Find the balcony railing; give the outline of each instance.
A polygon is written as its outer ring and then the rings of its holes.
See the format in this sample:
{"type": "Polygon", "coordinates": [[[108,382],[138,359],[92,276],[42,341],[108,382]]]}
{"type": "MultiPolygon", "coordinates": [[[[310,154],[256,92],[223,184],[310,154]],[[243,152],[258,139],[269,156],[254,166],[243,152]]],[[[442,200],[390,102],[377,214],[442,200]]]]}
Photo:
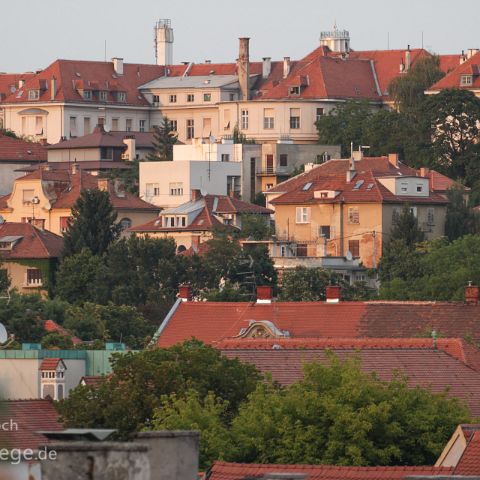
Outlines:
{"type": "Polygon", "coordinates": [[[286,167],[266,166],[268,167],[257,169],[257,170],[256,174],[260,176],[279,175],[285,176],[289,175],[289,171],[288,171],[287,167],[286,167]]]}

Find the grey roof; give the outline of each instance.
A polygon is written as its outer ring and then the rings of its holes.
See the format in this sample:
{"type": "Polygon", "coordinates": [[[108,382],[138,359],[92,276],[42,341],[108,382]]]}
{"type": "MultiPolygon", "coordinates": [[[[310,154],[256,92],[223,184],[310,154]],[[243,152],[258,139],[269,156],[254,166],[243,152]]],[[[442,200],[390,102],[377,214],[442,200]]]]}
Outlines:
{"type": "Polygon", "coordinates": [[[187,202],[178,206],[162,210],[161,215],[185,214],[191,213],[201,209],[205,207],[205,203],[203,198],[201,199],[187,202]]]}
{"type": "Polygon", "coordinates": [[[216,88],[236,83],[238,83],[238,76],[232,75],[211,75],[209,76],[198,76],[176,77],[161,77],[147,83],[139,87],[139,89],[150,88],[216,88]]]}
{"type": "Polygon", "coordinates": [[[0,237],[0,242],[5,242],[9,243],[11,242],[15,242],[23,238],[23,236],[3,236],[5,237],[0,237]]]}

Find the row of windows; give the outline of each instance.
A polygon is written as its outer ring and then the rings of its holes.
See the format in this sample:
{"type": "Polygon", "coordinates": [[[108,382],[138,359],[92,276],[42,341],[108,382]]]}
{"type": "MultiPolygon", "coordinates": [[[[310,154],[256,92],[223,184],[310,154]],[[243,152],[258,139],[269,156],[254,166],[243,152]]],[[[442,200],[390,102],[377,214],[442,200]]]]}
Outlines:
{"type": "MultiPolygon", "coordinates": [[[[183,195],[183,182],[173,182],[169,184],[169,196],[179,196],[183,195]]],[[[147,183],[145,193],[146,197],[156,197],[160,195],[160,187],[158,183],[147,183]]]]}
{"type": "MultiPolygon", "coordinates": [[[[71,137],[75,137],[78,136],[78,130],[77,117],[71,116],[69,120],[70,134],[71,137]]],[[[92,123],[90,117],[83,117],[83,129],[84,135],[88,134],[92,132],[92,123]]],[[[111,131],[121,131],[120,119],[118,118],[111,118],[111,131]]],[[[134,120],[127,118],[125,120],[124,127],[125,125],[124,131],[130,132],[134,130],[134,120]]],[[[138,128],[140,132],[146,132],[146,119],[140,119],[138,124],[138,128]]],[[[105,125],[105,117],[98,117],[97,123],[100,125],[105,125]]]]}
{"type": "Polygon", "coordinates": [[[42,372],[41,377],[44,378],[64,378],[64,373],[63,371],[55,372],[50,371],[48,372],[42,372]]]}
{"type": "MultiPolygon", "coordinates": [[[[298,257],[302,257],[317,256],[316,247],[317,246],[311,245],[310,248],[309,250],[309,245],[305,243],[297,243],[295,250],[295,255],[298,257]]],[[[348,240],[348,249],[351,253],[353,257],[360,257],[360,240],[348,240]]],[[[286,256],[287,252],[286,251],[286,246],[282,246],[281,251],[281,256],[286,256]]]]}
{"type": "MultiPolygon", "coordinates": [[[[275,129],[275,122],[274,109],[264,109],[263,126],[264,129],[275,129]]],[[[300,108],[291,108],[290,111],[289,123],[290,129],[300,129],[301,123],[300,118],[300,108]]],[[[242,109],[241,112],[240,122],[242,130],[248,130],[249,126],[249,111],[246,109],[242,109]]],[[[317,108],[316,113],[315,122],[319,121],[324,114],[324,108],[317,108]]],[[[230,123],[228,120],[228,124],[230,123]]]]}
{"type": "MultiPolygon", "coordinates": [[[[191,93],[187,93],[185,97],[186,102],[189,103],[195,102],[195,94],[191,93]]],[[[204,93],[203,96],[203,102],[211,102],[211,93],[204,93]]],[[[170,94],[169,97],[169,103],[177,103],[177,94],[170,94]]],[[[160,96],[158,95],[153,95],[153,99],[152,100],[154,105],[159,105],[160,101],[160,96]]]]}

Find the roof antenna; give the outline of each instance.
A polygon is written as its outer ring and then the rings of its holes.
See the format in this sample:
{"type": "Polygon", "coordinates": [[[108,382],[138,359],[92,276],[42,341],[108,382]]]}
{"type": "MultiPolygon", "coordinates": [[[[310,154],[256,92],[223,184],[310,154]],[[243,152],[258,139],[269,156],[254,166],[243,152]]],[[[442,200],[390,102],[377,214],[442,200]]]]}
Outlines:
{"type": "Polygon", "coordinates": [[[104,43],[104,61],[107,62],[107,41],[105,38],[104,43]]]}
{"type": "Polygon", "coordinates": [[[422,51],[424,47],[424,33],[422,30],[421,35],[421,41],[422,51]]]}

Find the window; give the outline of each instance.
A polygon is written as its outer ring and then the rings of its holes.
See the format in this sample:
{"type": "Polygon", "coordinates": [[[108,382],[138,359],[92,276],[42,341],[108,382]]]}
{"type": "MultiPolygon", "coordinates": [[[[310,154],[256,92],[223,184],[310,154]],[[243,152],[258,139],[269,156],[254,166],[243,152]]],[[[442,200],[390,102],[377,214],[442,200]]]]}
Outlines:
{"type": "Polygon", "coordinates": [[[296,256],[299,257],[307,257],[308,255],[308,248],[307,244],[297,244],[296,251],[296,256]]]}
{"type": "Polygon", "coordinates": [[[473,76],[471,75],[462,75],[460,78],[460,85],[463,86],[471,86],[473,83],[473,76]]]}
{"type": "Polygon", "coordinates": [[[177,120],[170,120],[170,127],[172,131],[176,132],[177,130],[177,120]]]}
{"type": "Polygon", "coordinates": [[[106,91],[99,91],[99,101],[103,101],[106,102],[108,98],[108,92],[106,91]]]}
{"type": "Polygon", "coordinates": [[[311,188],[312,184],[312,182],[310,182],[306,183],[302,188],[302,191],[307,191],[311,188]]]}
{"type": "Polygon", "coordinates": [[[324,108],[316,108],[316,122],[318,122],[324,114],[324,108]]]}
{"type": "Polygon", "coordinates": [[[60,229],[62,233],[64,233],[68,230],[69,226],[69,222],[70,222],[72,218],[70,217],[60,217],[60,229]]]}
{"type": "Polygon", "coordinates": [[[194,94],[187,94],[187,102],[194,102],[194,94]]]}
{"type": "Polygon", "coordinates": [[[298,86],[293,86],[289,88],[289,94],[292,95],[299,95],[300,93],[300,87],[298,86]]]}
{"type": "Polygon", "coordinates": [[[223,117],[224,115],[224,130],[229,130],[230,128],[230,110],[224,110],[223,117]]]}
{"type": "Polygon", "coordinates": [[[349,207],[348,210],[348,223],[353,224],[359,224],[359,211],[358,207],[349,207]]]}
{"type": "Polygon", "coordinates": [[[90,134],[91,132],[91,124],[90,117],[84,117],[84,135],[90,134]]]}
{"type": "Polygon", "coordinates": [[[33,218],[29,223],[42,230],[46,229],[45,228],[45,219],[33,218]]]}
{"type": "Polygon", "coordinates": [[[331,227],[329,226],[320,226],[319,231],[320,236],[326,239],[330,239],[331,237],[331,227]]]}
{"type": "Polygon", "coordinates": [[[181,218],[181,226],[184,227],[186,226],[186,218],[187,217],[183,216],[181,218]]]}
{"type": "Polygon", "coordinates": [[[132,119],[126,119],[126,126],[125,130],[128,132],[132,131],[132,123],[133,123],[132,119]]]}
{"type": "Polygon", "coordinates": [[[400,189],[402,193],[404,193],[408,192],[408,183],[404,182],[403,181],[400,185],[401,188],[400,189]]]}
{"type": "Polygon", "coordinates": [[[117,118],[112,118],[112,131],[118,131],[119,129],[119,119],[117,118]]]}
{"type": "Polygon", "coordinates": [[[28,93],[28,100],[38,100],[40,97],[40,91],[38,90],[29,90],[28,93]]]}
{"type": "Polygon", "coordinates": [[[169,191],[171,196],[178,196],[183,195],[183,182],[177,182],[173,183],[170,183],[169,186],[169,191]]]}
{"type": "Polygon", "coordinates": [[[34,198],[34,190],[32,189],[24,189],[23,192],[23,204],[29,204],[31,203],[33,198],[34,198]]]}
{"type": "Polygon", "coordinates": [[[70,131],[70,137],[75,137],[78,135],[76,117],[70,117],[69,121],[70,131]]]}
{"type": "Polygon", "coordinates": [[[21,120],[22,126],[22,134],[26,135],[27,133],[27,118],[28,117],[22,116],[21,120]]]}
{"type": "Polygon", "coordinates": [[[127,218],[122,218],[119,223],[122,231],[127,229],[131,227],[132,223],[131,219],[127,218]]]}
{"type": "MultiPolygon", "coordinates": [[[[169,103],[176,103],[177,101],[177,95],[173,94],[169,96],[169,103]]],[[[157,97],[158,99],[158,96],[157,97]]]]}
{"type": "Polygon", "coordinates": [[[432,226],[436,223],[435,222],[434,208],[428,208],[427,213],[427,225],[432,226]]]}
{"type": "Polygon", "coordinates": [[[102,147],[101,146],[100,151],[101,160],[113,160],[113,148],[109,147],[102,147]]]}
{"type": "Polygon", "coordinates": [[[360,255],[359,248],[360,244],[359,240],[349,240],[348,244],[348,248],[351,253],[353,257],[359,257],[360,255]]]}
{"type": "Polygon", "coordinates": [[[229,162],[230,160],[230,155],[228,154],[222,153],[221,156],[221,161],[224,162],[229,162]]]}
{"type": "Polygon", "coordinates": [[[202,136],[205,137],[210,137],[211,135],[211,118],[203,118],[203,132],[202,136]]]}
{"type": "Polygon", "coordinates": [[[43,133],[43,117],[41,116],[36,116],[35,119],[35,134],[38,135],[42,135],[43,133]]]}
{"type": "Polygon", "coordinates": [[[211,94],[209,93],[204,93],[203,98],[204,102],[210,102],[211,100],[211,94]]]}
{"type": "Polygon", "coordinates": [[[120,102],[126,102],[126,93],[124,92],[117,92],[117,101],[120,102]]]}
{"type": "Polygon", "coordinates": [[[265,108],[264,111],[264,129],[273,129],[274,127],[274,109],[270,108],[265,108]]]}
{"type": "Polygon", "coordinates": [[[274,187],[273,183],[266,183],[265,188],[267,190],[268,190],[274,187]]]}
{"type": "Polygon", "coordinates": [[[28,268],[27,271],[27,286],[41,286],[42,284],[42,273],[40,269],[34,268],[28,268]]]}
{"type": "Polygon", "coordinates": [[[235,95],[234,93],[230,93],[229,95],[229,99],[230,101],[234,101],[235,99],[235,95]]]}
{"type": "Polygon", "coordinates": [[[146,120],[139,120],[139,131],[141,132],[145,132],[145,130],[146,120]]]}
{"type": "Polygon", "coordinates": [[[147,183],[145,193],[146,197],[150,197],[159,196],[160,192],[159,184],[157,183],[147,183]]]}
{"type": "Polygon", "coordinates": [[[288,252],[287,251],[287,247],[285,245],[281,245],[280,248],[280,256],[282,257],[286,257],[288,252]]]}
{"type": "Polygon", "coordinates": [[[310,207],[296,207],[296,223],[300,224],[305,223],[310,223],[310,207]]]}
{"type": "Polygon", "coordinates": [[[279,161],[280,168],[281,167],[287,167],[288,165],[288,155],[286,154],[280,154],[279,161]]]}
{"type": "Polygon", "coordinates": [[[422,192],[423,190],[423,185],[421,184],[417,184],[416,187],[416,191],[418,192],[422,192]]]}
{"type": "Polygon", "coordinates": [[[401,209],[398,207],[393,207],[392,214],[392,224],[397,224],[399,220],[401,212],[401,209]]]}
{"type": "Polygon", "coordinates": [[[99,117],[98,118],[98,125],[103,125],[101,126],[105,125],[105,117],[101,116],[99,117]]]}
{"type": "Polygon", "coordinates": [[[241,178],[240,176],[230,175],[232,176],[227,176],[227,195],[229,196],[233,196],[237,198],[241,197],[240,196],[241,190],[241,184],[240,180],[241,178]]]}
{"type": "Polygon", "coordinates": [[[186,121],[186,138],[189,139],[193,139],[194,137],[194,120],[192,119],[190,119],[186,121]]]}
{"type": "Polygon", "coordinates": [[[290,129],[299,129],[300,127],[300,109],[295,108],[291,108],[290,111],[290,129]]]}
{"type": "Polygon", "coordinates": [[[249,110],[243,109],[241,111],[241,129],[243,130],[247,130],[249,126],[249,122],[248,111],[249,110]]]}
{"type": "Polygon", "coordinates": [[[154,106],[158,106],[160,102],[160,99],[159,95],[153,95],[153,97],[152,102],[154,106]]]}
{"type": "Polygon", "coordinates": [[[91,90],[85,90],[83,93],[83,98],[86,100],[91,100],[92,98],[92,94],[91,90]]]}

